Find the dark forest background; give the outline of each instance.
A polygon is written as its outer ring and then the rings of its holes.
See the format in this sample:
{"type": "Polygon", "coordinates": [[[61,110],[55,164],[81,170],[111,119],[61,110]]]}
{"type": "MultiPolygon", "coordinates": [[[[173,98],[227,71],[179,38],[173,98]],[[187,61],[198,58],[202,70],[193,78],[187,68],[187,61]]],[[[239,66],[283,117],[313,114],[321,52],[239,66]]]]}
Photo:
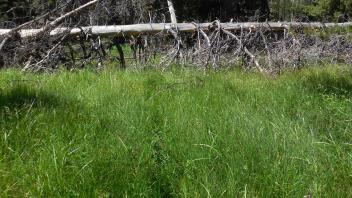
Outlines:
{"type": "MultiPolygon", "coordinates": [[[[173,0],[179,21],[194,21],[203,22],[218,19],[224,22],[232,20],[237,21],[263,21],[267,20],[276,21],[323,21],[342,22],[350,20],[352,13],[352,0],[173,0]]],[[[166,0],[101,0],[100,10],[87,11],[96,14],[89,21],[88,19],[76,18],[79,20],[96,25],[141,23],[169,21],[169,18],[166,0]]],[[[73,8],[88,2],[90,0],[0,0],[0,18],[1,26],[11,27],[30,20],[50,10],[57,8],[60,12],[55,12],[56,16],[64,13],[73,8]]]]}

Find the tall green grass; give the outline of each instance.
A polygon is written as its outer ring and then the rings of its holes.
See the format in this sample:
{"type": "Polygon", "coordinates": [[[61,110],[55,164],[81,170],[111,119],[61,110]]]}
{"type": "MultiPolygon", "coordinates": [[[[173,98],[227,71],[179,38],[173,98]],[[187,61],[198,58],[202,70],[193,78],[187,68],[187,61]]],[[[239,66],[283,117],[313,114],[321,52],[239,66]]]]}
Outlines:
{"type": "Polygon", "coordinates": [[[310,194],[314,197],[352,197],[352,73],[341,68],[329,67],[310,69],[282,75],[275,79],[241,71],[211,72],[206,73],[190,70],[177,70],[168,72],[150,71],[139,72],[106,70],[99,73],[84,71],[72,73],[62,71],[54,74],[27,74],[14,70],[1,71],[0,77],[0,197],[215,197],[301,197],[310,194]]]}

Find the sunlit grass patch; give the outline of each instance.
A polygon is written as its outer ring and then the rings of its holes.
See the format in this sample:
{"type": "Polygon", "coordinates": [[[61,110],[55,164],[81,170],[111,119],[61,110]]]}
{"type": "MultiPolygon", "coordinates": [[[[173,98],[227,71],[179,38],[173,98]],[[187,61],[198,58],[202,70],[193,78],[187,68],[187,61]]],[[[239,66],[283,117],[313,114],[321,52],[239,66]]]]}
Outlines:
{"type": "Polygon", "coordinates": [[[109,69],[96,72],[85,70],[72,73],[63,71],[53,74],[28,74],[13,70],[2,71],[0,77],[0,197],[16,196],[53,197],[71,196],[88,197],[132,197],[136,196],[155,197],[242,197],[300,197],[311,194],[315,197],[350,197],[352,182],[352,107],[351,88],[352,76],[350,71],[340,67],[309,68],[298,72],[288,72],[274,79],[250,72],[236,71],[207,72],[185,69],[163,72],[151,70],[140,72],[130,70],[120,71],[109,69]]]}

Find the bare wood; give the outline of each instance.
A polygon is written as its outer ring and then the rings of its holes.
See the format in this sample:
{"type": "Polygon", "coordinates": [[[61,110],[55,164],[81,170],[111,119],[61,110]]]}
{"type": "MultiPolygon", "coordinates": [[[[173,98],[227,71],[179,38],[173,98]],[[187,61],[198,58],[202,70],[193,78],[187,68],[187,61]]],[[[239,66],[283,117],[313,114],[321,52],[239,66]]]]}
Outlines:
{"type": "Polygon", "coordinates": [[[260,34],[263,40],[265,47],[265,48],[267,52],[268,60],[268,65],[271,69],[272,65],[272,62],[270,49],[268,45],[267,40],[263,32],[261,31],[260,30],[260,34]]]}
{"type": "Polygon", "coordinates": [[[11,37],[5,37],[0,44],[0,53],[3,48],[5,44],[9,39],[11,37]]]}
{"type": "Polygon", "coordinates": [[[93,0],[67,13],[51,22],[42,28],[33,35],[31,36],[35,36],[42,33],[47,31],[52,28],[55,28],[56,26],[67,18],[70,17],[75,14],[78,13],[83,10],[99,2],[99,0],[93,0]]]}
{"type": "MultiPolygon", "coordinates": [[[[48,59],[53,51],[60,46],[66,37],[66,36],[62,38],[61,38],[60,42],[59,42],[55,45],[49,50],[44,58],[40,61],[35,64],[35,68],[40,68],[40,66],[44,61],[48,59]]],[[[29,64],[32,62],[31,59],[32,55],[29,60],[28,65],[25,66],[22,71],[26,71],[28,69],[33,65],[29,64]]]]}
{"type": "Polygon", "coordinates": [[[209,38],[205,32],[201,29],[199,29],[199,31],[204,38],[206,42],[208,47],[210,48],[211,46],[211,42],[209,38]]]}
{"type": "Polygon", "coordinates": [[[21,29],[34,23],[35,22],[40,20],[44,18],[49,16],[51,14],[57,11],[60,8],[55,8],[55,9],[48,12],[30,21],[24,23],[12,29],[11,30],[9,34],[11,34],[21,29]]]}
{"type": "Polygon", "coordinates": [[[211,41],[210,40],[206,33],[201,29],[198,29],[201,34],[204,38],[207,44],[208,56],[206,61],[204,65],[206,69],[207,68],[208,68],[209,61],[211,57],[212,53],[211,41]]]}
{"type": "MultiPolygon", "coordinates": [[[[10,36],[15,32],[19,32],[22,38],[35,36],[52,28],[54,28],[60,23],[67,18],[73,15],[78,13],[83,10],[99,2],[99,0],[93,0],[83,5],[78,8],[67,13],[56,19],[45,26],[39,29],[35,29],[19,30],[26,26],[32,23],[38,19],[33,20],[23,24],[13,29],[0,29],[0,36],[4,36],[6,37],[10,36]]],[[[58,29],[51,31],[51,35],[57,35],[55,33],[58,29]]],[[[38,18],[40,19],[50,14],[48,13],[38,18]]],[[[60,30],[65,31],[62,29],[69,30],[69,28],[65,28],[61,29],[60,27],[60,30]]]]}
{"type": "Polygon", "coordinates": [[[177,19],[175,10],[173,4],[171,0],[167,0],[168,5],[171,18],[171,23],[173,24],[177,24],[177,19]]]}
{"type": "MultiPolygon", "coordinates": [[[[242,46],[240,46],[241,50],[242,48],[246,54],[250,57],[252,62],[253,62],[255,66],[258,70],[259,72],[263,73],[267,73],[267,71],[260,66],[262,65],[260,65],[258,60],[257,60],[255,55],[249,51],[246,47],[242,46]]],[[[226,30],[223,30],[223,32],[231,37],[236,40],[236,41],[240,43],[240,40],[237,36],[226,30]]]]}
{"type": "Polygon", "coordinates": [[[249,51],[245,46],[244,49],[244,50],[247,55],[251,58],[251,60],[254,64],[256,68],[257,68],[259,72],[264,73],[269,73],[264,69],[263,69],[256,58],[256,56],[249,51]]]}
{"type": "Polygon", "coordinates": [[[32,20],[22,24],[10,30],[6,35],[1,35],[4,37],[1,43],[0,44],[0,53],[6,43],[14,33],[15,33],[19,30],[25,27],[34,23],[35,22],[48,16],[52,13],[56,11],[57,10],[59,9],[57,8],[53,10],[32,20]]]}
{"type": "Polygon", "coordinates": [[[99,0],[93,0],[75,9],[70,12],[67,13],[53,21],[44,27],[43,26],[42,31],[44,31],[48,30],[48,29],[56,26],[64,20],[69,17],[77,13],[78,13],[83,10],[99,2],[99,0]]]}
{"type": "MultiPolygon", "coordinates": [[[[49,34],[53,36],[69,31],[70,35],[79,35],[82,30],[91,30],[92,33],[97,35],[104,36],[118,35],[122,36],[127,35],[140,35],[141,33],[148,34],[154,34],[172,29],[176,25],[171,23],[154,23],[150,24],[140,24],[126,25],[104,26],[90,26],[79,28],[59,28],[53,29],[49,34]]],[[[342,23],[298,23],[294,22],[290,23],[280,23],[273,22],[269,23],[220,23],[222,30],[235,31],[248,30],[262,27],[269,28],[274,31],[282,31],[286,29],[293,28],[298,28],[302,27],[307,28],[315,28],[348,27],[352,27],[352,22],[342,23]]],[[[197,32],[197,27],[192,23],[177,23],[178,31],[181,32],[197,32]]],[[[25,29],[18,31],[22,38],[35,36],[42,31],[48,27],[39,29],[25,29]]],[[[204,31],[208,31],[214,25],[211,23],[198,23],[198,28],[204,31]]],[[[11,32],[11,29],[0,29],[0,36],[8,34],[11,32]]],[[[62,16],[58,21],[52,22],[50,26],[54,26],[66,17],[62,16]]],[[[70,11],[70,15],[75,14],[70,11]]],[[[96,3],[96,1],[91,1],[96,3]]]]}

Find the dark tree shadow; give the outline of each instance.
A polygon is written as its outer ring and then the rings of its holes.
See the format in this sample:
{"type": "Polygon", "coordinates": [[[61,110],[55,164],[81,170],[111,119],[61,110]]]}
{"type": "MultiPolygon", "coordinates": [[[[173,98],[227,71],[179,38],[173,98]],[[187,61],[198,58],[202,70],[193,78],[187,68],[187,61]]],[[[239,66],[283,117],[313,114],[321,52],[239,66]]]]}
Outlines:
{"type": "Polygon", "coordinates": [[[14,108],[22,108],[27,106],[36,107],[49,108],[53,108],[63,104],[63,103],[68,102],[65,99],[53,94],[54,93],[50,93],[40,90],[38,90],[34,88],[29,88],[28,86],[24,85],[16,85],[11,88],[6,90],[1,90],[0,88],[0,109],[7,107],[11,109],[14,108]]]}
{"type": "Polygon", "coordinates": [[[332,95],[341,96],[352,97],[352,74],[349,72],[338,74],[332,72],[324,71],[325,72],[320,72],[317,74],[311,74],[307,76],[303,82],[305,87],[306,87],[311,91],[315,93],[332,95]]]}

